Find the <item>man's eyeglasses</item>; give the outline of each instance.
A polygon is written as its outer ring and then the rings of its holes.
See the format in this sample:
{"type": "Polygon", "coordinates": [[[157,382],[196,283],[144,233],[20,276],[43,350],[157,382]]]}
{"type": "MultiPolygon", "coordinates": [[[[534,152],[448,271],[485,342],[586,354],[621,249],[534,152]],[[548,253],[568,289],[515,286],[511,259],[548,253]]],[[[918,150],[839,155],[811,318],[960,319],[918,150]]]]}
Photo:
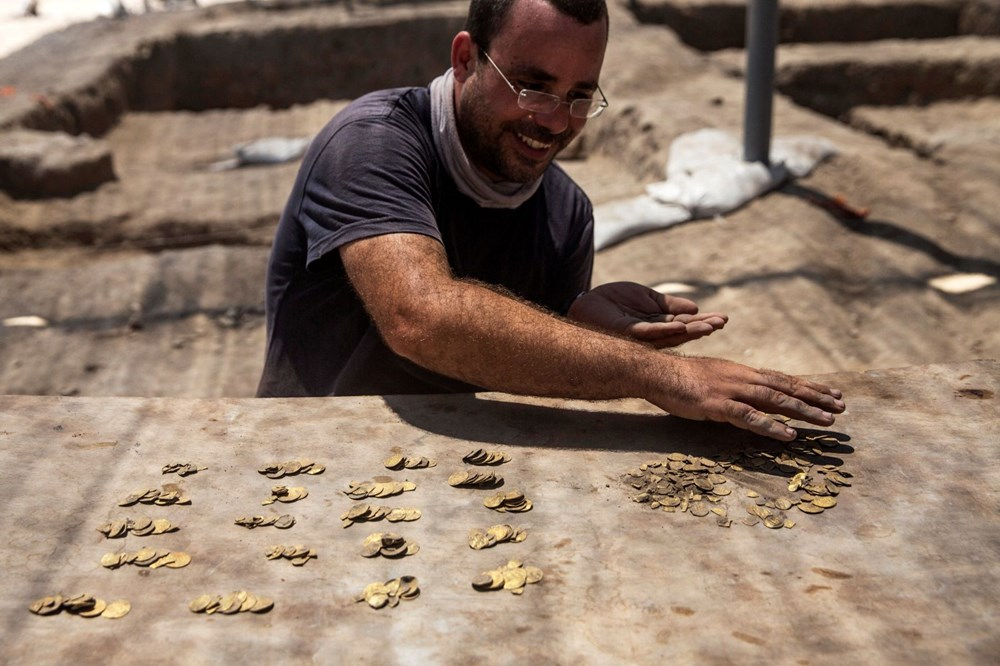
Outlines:
{"type": "Polygon", "coordinates": [[[599,86],[597,89],[602,99],[582,98],[570,101],[564,101],[558,96],[544,92],[527,89],[517,90],[510,81],[499,68],[484,49],[483,54],[517,96],[517,103],[520,108],[532,112],[544,114],[552,113],[562,104],[568,105],[572,117],[584,119],[599,116],[609,104],[599,86]]]}

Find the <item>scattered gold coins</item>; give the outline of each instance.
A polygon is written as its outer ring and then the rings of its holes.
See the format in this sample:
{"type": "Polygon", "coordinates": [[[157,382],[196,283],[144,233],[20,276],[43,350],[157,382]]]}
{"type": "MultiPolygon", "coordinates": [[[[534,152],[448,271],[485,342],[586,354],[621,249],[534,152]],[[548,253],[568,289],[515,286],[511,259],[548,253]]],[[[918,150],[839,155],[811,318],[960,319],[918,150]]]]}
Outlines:
{"type": "Polygon", "coordinates": [[[375,532],[366,537],[362,545],[361,554],[365,557],[374,557],[378,555],[389,558],[398,558],[416,554],[419,550],[419,546],[413,542],[409,542],[401,536],[393,533],[387,533],[375,532]]]}
{"type": "Polygon", "coordinates": [[[189,463],[172,463],[162,467],[162,474],[175,473],[183,477],[194,474],[200,471],[204,471],[208,467],[202,467],[189,463]]]}
{"type": "Polygon", "coordinates": [[[303,487],[274,486],[271,490],[271,495],[260,503],[263,505],[268,505],[272,504],[276,501],[288,503],[300,500],[308,496],[308,490],[303,487]]]}
{"type": "Polygon", "coordinates": [[[173,552],[148,548],[143,548],[136,552],[106,553],[101,560],[101,565],[110,569],[115,569],[127,564],[154,569],[164,566],[168,568],[182,568],[188,565],[191,561],[190,555],[182,551],[173,552]]]}
{"type": "Polygon", "coordinates": [[[395,453],[384,460],[384,467],[394,470],[411,469],[422,469],[436,466],[436,461],[423,457],[419,457],[411,458],[399,453],[395,453]]]}
{"type": "Polygon", "coordinates": [[[147,489],[128,495],[123,501],[119,503],[119,506],[131,506],[137,504],[147,504],[164,505],[179,504],[186,505],[191,504],[191,500],[180,489],[169,489],[165,487],[162,489],[147,489]]]}
{"type": "Polygon", "coordinates": [[[509,590],[513,594],[518,595],[523,594],[526,584],[536,583],[542,579],[543,573],[541,569],[531,566],[525,567],[520,560],[511,560],[507,564],[490,571],[484,572],[475,578],[472,582],[473,588],[480,591],[489,591],[501,589],[509,590]]]}
{"type": "Polygon", "coordinates": [[[392,508],[384,506],[374,506],[367,504],[359,504],[354,506],[349,510],[341,515],[344,529],[358,522],[378,521],[384,519],[390,522],[415,521],[421,517],[421,510],[414,508],[392,508]]]}
{"type": "Polygon", "coordinates": [[[506,524],[498,524],[490,527],[484,530],[477,528],[469,531],[469,544],[471,548],[478,550],[491,547],[500,543],[511,542],[518,543],[526,540],[527,534],[523,529],[506,524]]]}
{"type": "Polygon", "coordinates": [[[279,516],[270,516],[266,517],[262,516],[241,517],[235,520],[235,524],[251,529],[258,527],[273,526],[279,529],[287,529],[291,527],[295,524],[295,518],[287,514],[279,516]]]}
{"type": "Polygon", "coordinates": [[[397,481],[385,476],[377,476],[371,481],[360,482],[351,480],[348,490],[343,492],[352,499],[361,500],[369,497],[380,498],[398,495],[405,491],[412,491],[416,489],[416,484],[409,481],[397,481]]]}
{"type": "Polygon", "coordinates": [[[674,452],[659,460],[650,461],[626,473],[622,479],[638,492],[632,499],[666,512],[686,512],[699,517],[714,514],[719,526],[730,528],[732,521],[722,500],[733,493],[727,485],[727,473],[755,470],[788,478],[787,489],[789,494],[769,498],[754,489],[746,490],[746,497],[755,502],[746,506],[748,515],[738,522],[750,526],[761,524],[772,529],[795,527],[796,523],[783,513],[796,506],[802,512],[815,514],[836,506],[840,487],[850,486],[851,474],[839,467],[840,460],[829,455],[840,443],[835,437],[827,435],[811,435],[785,445],[775,443],[729,452],[710,458],[674,452]]]}
{"type": "Polygon", "coordinates": [[[478,472],[465,470],[453,473],[448,477],[448,484],[454,487],[473,488],[495,488],[504,484],[504,480],[502,476],[493,472],[478,472]]]}
{"type": "Polygon", "coordinates": [[[268,549],[265,556],[269,560],[273,560],[282,558],[290,560],[293,565],[298,566],[302,566],[310,560],[318,557],[316,550],[302,545],[287,546],[277,545],[268,549]]]}
{"type": "Polygon", "coordinates": [[[148,518],[139,518],[134,520],[127,518],[119,520],[115,520],[96,529],[101,532],[108,538],[121,538],[126,536],[130,533],[135,536],[142,536],[157,535],[175,531],[179,529],[165,519],[152,520],[148,518]]]}
{"type": "Polygon", "coordinates": [[[86,618],[103,617],[111,619],[117,619],[126,615],[131,609],[131,604],[125,599],[108,602],[87,594],[81,594],[76,596],[66,597],[58,595],[44,597],[33,602],[29,607],[30,612],[39,615],[54,615],[63,611],[86,618]]]}
{"type": "Polygon", "coordinates": [[[523,512],[530,511],[533,507],[531,500],[527,499],[518,489],[505,492],[499,492],[484,499],[484,506],[499,512],[523,512]]]}
{"type": "Polygon", "coordinates": [[[356,602],[366,602],[372,608],[379,609],[387,606],[394,607],[398,605],[400,600],[411,600],[420,595],[418,580],[413,576],[402,576],[382,583],[377,582],[367,585],[361,594],[355,597],[356,602]]]}
{"type": "Polygon", "coordinates": [[[325,466],[306,460],[304,461],[288,461],[284,462],[268,463],[258,468],[258,472],[273,479],[300,474],[318,475],[325,471],[325,466]]]}
{"type": "Polygon", "coordinates": [[[244,590],[239,590],[224,596],[218,595],[201,595],[190,602],[189,608],[192,612],[210,614],[218,613],[225,614],[235,614],[241,612],[264,613],[270,611],[274,605],[274,601],[266,597],[256,595],[244,590]]]}
{"type": "Polygon", "coordinates": [[[490,451],[480,448],[467,453],[462,459],[464,463],[475,465],[497,465],[505,463],[511,460],[510,456],[500,451],[490,451]]]}

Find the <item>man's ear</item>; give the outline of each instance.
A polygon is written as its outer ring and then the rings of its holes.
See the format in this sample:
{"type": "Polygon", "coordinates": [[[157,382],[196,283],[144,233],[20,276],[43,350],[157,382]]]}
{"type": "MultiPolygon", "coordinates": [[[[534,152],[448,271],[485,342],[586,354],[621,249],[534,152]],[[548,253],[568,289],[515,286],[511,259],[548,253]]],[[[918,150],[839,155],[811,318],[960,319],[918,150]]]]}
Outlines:
{"type": "Polygon", "coordinates": [[[451,65],[454,71],[454,76],[458,82],[463,83],[474,73],[477,59],[477,48],[470,34],[466,31],[461,31],[454,37],[451,49],[451,65]]]}

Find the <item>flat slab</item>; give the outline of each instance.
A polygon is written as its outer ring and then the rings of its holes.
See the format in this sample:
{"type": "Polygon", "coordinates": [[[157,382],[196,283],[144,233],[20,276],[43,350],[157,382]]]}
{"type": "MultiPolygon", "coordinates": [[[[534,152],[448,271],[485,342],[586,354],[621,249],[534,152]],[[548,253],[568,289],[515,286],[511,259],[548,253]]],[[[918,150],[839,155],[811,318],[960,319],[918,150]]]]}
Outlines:
{"type": "Polygon", "coordinates": [[[977,362],[825,376],[847,394],[849,410],[830,433],[840,442],[821,459],[854,474],[834,508],[816,516],[792,510],[795,528],[771,530],[739,523],[748,490],[772,496],[783,492],[788,479],[772,471],[729,472],[727,503],[734,525],[722,530],[713,516],[670,514],[633,502],[623,474],[673,451],[710,458],[735,447],[762,450],[774,446],[732,428],[674,420],[642,402],[591,403],[519,398],[500,394],[281,400],[0,397],[0,500],[7,547],[0,551],[0,660],[9,664],[49,662],[101,663],[237,661],[307,663],[662,663],[666,660],[690,663],[993,663],[1000,648],[995,622],[1000,598],[1000,530],[995,507],[1000,484],[1000,362],[977,362]],[[468,449],[501,448],[512,460],[493,469],[534,501],[532,512],[495,514],[481,504],[490,491],[451,488],[446,481],[468,449]],[[417,490],[370,503],[420,508],[424,515],[414,523],[341,525],[339,516],[354,504],[343,492],[351,482],[383,475],[414,480],[417,490]],[[27,607],[34,599],[59,592],[129,600],[133,611],[119,620],[32,615],[27,607]],[[274,598],[276,607],[265,615],[196,615],[186,608],[196,596],[242,589],[274,598]],[[514,558],[542,569],[546,576],[520,595],[472,590],[471,579],[514,558]],[[184,569],[104,568],[99,561],[108,552],[135,551],[144,546],[190,553],[193,562],[184,569]],[[421,596],[378,611],[352,600],[369,583],[402,575],[418,577],[421,596]],[[116,517],[167,517],[180,531],[155,537],[107,540],[96,528],[116,517]],[[420,545],[420,553],[398,560],[360,556],[361,541],[373,531],[395,531],[420,545]],[[191,506],[118,507],[125,495],[166,483],[179,484],[192,499],[191,506]],[[525,542],[472,551],[466,543],[468,530],[506,522],[528,530],[525,542]],[[263,463],[308,457],[327,466],[324,474],[271,480],[256,472],[263,463]],[[266,548],[278,543],[314,547],[319,556],[302,567],[265,559],[266,548]],[[288,531],[234,526],[239,515],[291,513],[298,522],[288,531]],[[308,487],[309,497],[276,509],[260,505],[275,484],[308,487]],[[390,472],[381,463],[393,450],[438,461],[429,469],[390,472]],[[208,468],[192,476],[161,475],[162,465],[188,461],[208,468]]]}

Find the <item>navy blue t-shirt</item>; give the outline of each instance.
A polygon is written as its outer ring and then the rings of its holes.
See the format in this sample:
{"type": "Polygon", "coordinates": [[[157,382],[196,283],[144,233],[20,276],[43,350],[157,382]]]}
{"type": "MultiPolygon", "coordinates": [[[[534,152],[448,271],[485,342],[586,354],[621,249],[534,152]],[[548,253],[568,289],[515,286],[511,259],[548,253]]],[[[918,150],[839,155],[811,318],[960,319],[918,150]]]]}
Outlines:
{"type": "Polygon", "coordinates": [[[428,393],[476,391],[478,387],[426,370],[392,352],[383,342],[347,277],[337,248],[359,239],[390,233],[420,233],[442,242],[454,275],[500,286],[551,311],[564,314],[575,295],[589,288],[593,259],[593,216],[591,204],[580,188],[554,163],[546,172],[539,190],[517,209],[483,209],[458,190],[437,154],[431,134],[429,89],[425,87],[379,91],[360,98],[334,117],[313,141],[305,157],[277,230],[268,266],[266,292],[267,344],[265,365],[257,393],[261,397],[428,393]]]}

